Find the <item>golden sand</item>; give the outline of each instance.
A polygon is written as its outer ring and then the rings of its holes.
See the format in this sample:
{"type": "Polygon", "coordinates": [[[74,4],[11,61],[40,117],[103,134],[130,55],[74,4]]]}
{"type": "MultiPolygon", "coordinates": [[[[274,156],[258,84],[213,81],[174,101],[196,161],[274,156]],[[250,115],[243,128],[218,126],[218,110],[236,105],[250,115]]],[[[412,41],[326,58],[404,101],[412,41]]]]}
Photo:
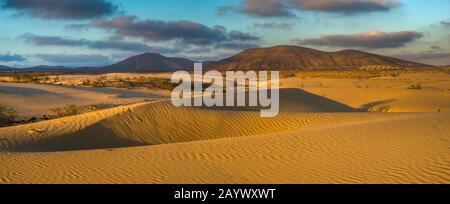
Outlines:
{"type": "MultiPolygon", "coordinates": [[[[149,102],[130,105],[59,119],[0,129],[0,183],[450,183],[450,119],[448,93],[440,92],[439,96],[424,99],[423,105],[412,104],[406,109],[400,109],[402,104],[409,100],[403,92],[413,91],[405,88],[393,88],[385,95],[373,89],[364,90],[373,97],[359,95],[360,88],[346,88],[345,84],[354,82],[335,79],[321,80],[323,86],[314,88],[315,79],[305,80],[303,87],[315,91],[317,95],[301,90],[294,79],[287,79],[282,82],[286,88],[280,91],[281,113],[276,118],[261,118],[258,111],[227,108],[176,108],[168,101],[149,102]],[[374,102],[376,98],[395,99],[398,103],[385,104],[390,112],[411,112],[402,113],[363,112],[365,103],[374,102]],[[326,97],[317,92],[325,90],[324,85],[329,86],[326,97]],[[441,112],[431,111],[437,108],[436,104],[442,104],[441,112]]],[[[432,86],[444,86],[442,81],[428,84],[419,97],[436,94],[432,86]]],[[[395,82],[381,83],[376,80],[368,82],[370,87],[380,83],[378,89],[383,90],[395,82]]]]}

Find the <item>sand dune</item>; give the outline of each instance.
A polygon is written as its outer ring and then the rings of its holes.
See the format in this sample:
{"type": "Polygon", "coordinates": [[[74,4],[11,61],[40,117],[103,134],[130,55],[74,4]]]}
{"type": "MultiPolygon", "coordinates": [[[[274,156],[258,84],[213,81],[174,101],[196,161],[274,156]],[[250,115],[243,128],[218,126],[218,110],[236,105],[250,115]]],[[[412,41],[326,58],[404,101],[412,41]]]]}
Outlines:
{"type": "MultiPolygon", "coordinates": [[[[271,133],[286,131],[314,125],[318,116],[307,112],[354,112],[357,111],[345,105],[296,89],[282,89],[280,93],[280,110],[282,114],[274,118],[260,118],[259,111],[249,111],[242,108],[226,108],[184,107],[180,108],[173,106],[170,101],[151,102],[128,107],[121,107],[106,111],[95,112],[95,113],[36,124],[7,128],[3,132],[9,142],[10,148],[15,151],[62,151],[117,147],[124,147],[138,145],[151,145],[193,141],[271,133]],[[69,125],[68,127],[60,126],[52,128],[40,128],[41,126],[50,127],[56,122],[69,125]],[[34,133],[37,137],[31,137],[34,133]]],[[[333,123],[340,119],[331,114],[321,119],[321,123],[333,123]]]]}
{"type": "Polygon", "coordinates": [[[449,115],[436,113],[424,114],[376,114],[379,118],[367,120],[368,113],[353,116],[366,121],[302,130],[301,129],[289,132],[183,143],[102,150],[49,153],[1,153],[0,158],[3,166],[0,171],[1,183],[213,183],[450,183],[449,151],[448,130],[449,115]]]}
{"type": "Polygon", "coordinates": [[[85,105],[105,103],[110,104],[126,104],[139,102],[145,100],[157,100],[162,98],[166,98],[170,95],[170,91],[158,90],[136,89],[100,88],[84,87],[72,87],[52,85],[36,84],[8,83],[0,83],[0,104],[5,105],[9,105],[18,111],[18,114],[21,118],[28,119],[33,116],[40,117],[45,114],[52,114],[51,108],[63,107],[69,104],[85,105]]]}
{"type": "Polygon", "coordinates": [[[275,118],[259,118],[259,112],[246,110],[197,108],[174,108],[169,101],[149,102],[115,108],[71,117],[14,127],[2,128],[0,132],[0,183],[7,183],[450,183],[450,142],[448,137],[450,117],[449,113],[364,113],[337,102],[296,89],[282,89],[281,94],[281,113],[275,118]]]}
{"type": "Polygon", "coordinates": [[[360,109],[372,112],[450,112],[450,78],[448,73],[441,73],[426,72],[422,73],[403,73],[399,76],[395,77],[389,76],[366,79],[330,78],[289,78],[281,80],[281,86],[285,88],[301,88],[307,91],[339,102],[350,106],[356,109],[360,109]],[[409,89],[408,86],[421,84],[422,88],[420,90],[414,89],[409,89]]]}

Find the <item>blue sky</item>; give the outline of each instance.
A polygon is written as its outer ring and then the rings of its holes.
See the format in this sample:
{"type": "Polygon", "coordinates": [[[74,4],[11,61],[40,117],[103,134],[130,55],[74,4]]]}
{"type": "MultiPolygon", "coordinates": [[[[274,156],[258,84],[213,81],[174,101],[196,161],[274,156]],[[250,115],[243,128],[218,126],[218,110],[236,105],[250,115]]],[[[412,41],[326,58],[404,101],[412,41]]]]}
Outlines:
{"type": "Polygon", "coordinates": [[[262,47],[284,44],[298,45],[328,51],[347,49],[356,49],[437,65],[450,64],[450,0],[331,0],[321,3],[311,0],[138,0],[62,0],[56,5],[49,0],[0,0],[0,65],[23,67],[43,64],[71,66],[95,66],[108,64],[142,52],[159,52],[165,55],[185,57],[197,60],[212,60],[224,58],[247,48],[262,47]]]}

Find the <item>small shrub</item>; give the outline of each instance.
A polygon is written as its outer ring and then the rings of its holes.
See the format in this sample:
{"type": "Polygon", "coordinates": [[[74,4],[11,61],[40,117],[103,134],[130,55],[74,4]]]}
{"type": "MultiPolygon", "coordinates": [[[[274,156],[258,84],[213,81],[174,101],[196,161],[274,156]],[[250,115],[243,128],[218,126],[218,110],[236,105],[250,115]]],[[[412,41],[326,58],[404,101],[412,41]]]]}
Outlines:
{"type": "Polygon", "coordinates": [[[62,108],[59,108],[49,109],[55,113],[56,114],[52,117],[54,118],[57,118],[71,116],[81,114],[83,111],[83,107],[75,105],[76,104],[69,104],[62,108]]]}
{"type": "Polygon", "coordinates": [[[137,81],[135,82],[142,83],[147,83],[145,82],[149,81],[146,77],[142,76],[141,76],[135,80],[137,81]]]}
{"type": "Polygon", "coordinates": [[[38,118],[34,116],[33,116],[26,122],[32,123],[38,121],[38,118]]]}
{"type": "Polygon", "coordinates": [[[92,86],[97,87],[104,87],[106,86],[106,82],[104,81],[102,77],[97,78],[93,83],[92,81],[92,86]]]}
{"type": "Polygon", "coordinates": [[[296,77],[296,72],[294,71],[284,71],[280,73],[280,78],[287,78],[296,77]]]}
{"type": "Polygon", "coordinates": [[[408,89],[421,90],[422,89],[422,85],[419,83],[417,84],[415,84],[408,87],[408,89]]]}
{"type": "Polygon", "coordinates": [[[91,80],[87,78],[87,79],[82,81],[82,85],[85,86],[90,86],[91,84],[91,80]]]}
{"type": "Polygon", "coordinates": [[[15,122],[15,120],[17,117],[17,113],[15,110],[8,106],[4,105],[0,105],[0,127],[3,127],[11,125],[15,122]]]}
{"type": "Polygon", "coordinates": [[[81,114],[94,111],[106,109],[115,107],[118,106],[114,104],[100,103],[99,104],[81,105],[71,104],[67,105],[61,108],[57,108],[49,109],[54,112],[54,114],[50,116],[44,115],[42,119],[46,120],[49,119],[54,119],[64,117],[72,116],[81,114]]]}
{"type": "Polygon", "coordinates": [[[92,104],[88,106],[88,109],[92,111],[97,110],[99,110],[111,108],[117,106],[113,104],[101,103],[99,104],[92,104]]]}

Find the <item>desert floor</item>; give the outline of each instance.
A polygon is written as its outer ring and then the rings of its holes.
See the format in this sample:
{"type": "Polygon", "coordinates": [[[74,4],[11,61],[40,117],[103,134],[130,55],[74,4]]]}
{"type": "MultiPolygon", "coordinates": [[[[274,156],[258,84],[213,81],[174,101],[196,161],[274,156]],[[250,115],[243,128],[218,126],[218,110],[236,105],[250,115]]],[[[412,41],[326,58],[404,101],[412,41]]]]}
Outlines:
{"type": "Polygon", "coordinates": [[[168,92],[150,92],[146,90],[75,88],[61,86],[0,83],[0,103],[8,103],[21,108],[32,107],[23,113],[34,111],[38,114],[49,107],[76,101],[90,103],[115,101],[119,103],[137,102],[143,99],[154,100],[58,119],[0,129],[0,183],[450,183],[450,87],[450,78],[447,73],[407,73],[396,77],[383,77],[367,79],[309,78],[289,78],[281,80],[280,101],[280,114],[274,118],[261,118],[258,111],[229,108],[176,108],[167,100],[168,92]],[[422,84],[422,89],[407,89],[417,83],[422,84]]]}

